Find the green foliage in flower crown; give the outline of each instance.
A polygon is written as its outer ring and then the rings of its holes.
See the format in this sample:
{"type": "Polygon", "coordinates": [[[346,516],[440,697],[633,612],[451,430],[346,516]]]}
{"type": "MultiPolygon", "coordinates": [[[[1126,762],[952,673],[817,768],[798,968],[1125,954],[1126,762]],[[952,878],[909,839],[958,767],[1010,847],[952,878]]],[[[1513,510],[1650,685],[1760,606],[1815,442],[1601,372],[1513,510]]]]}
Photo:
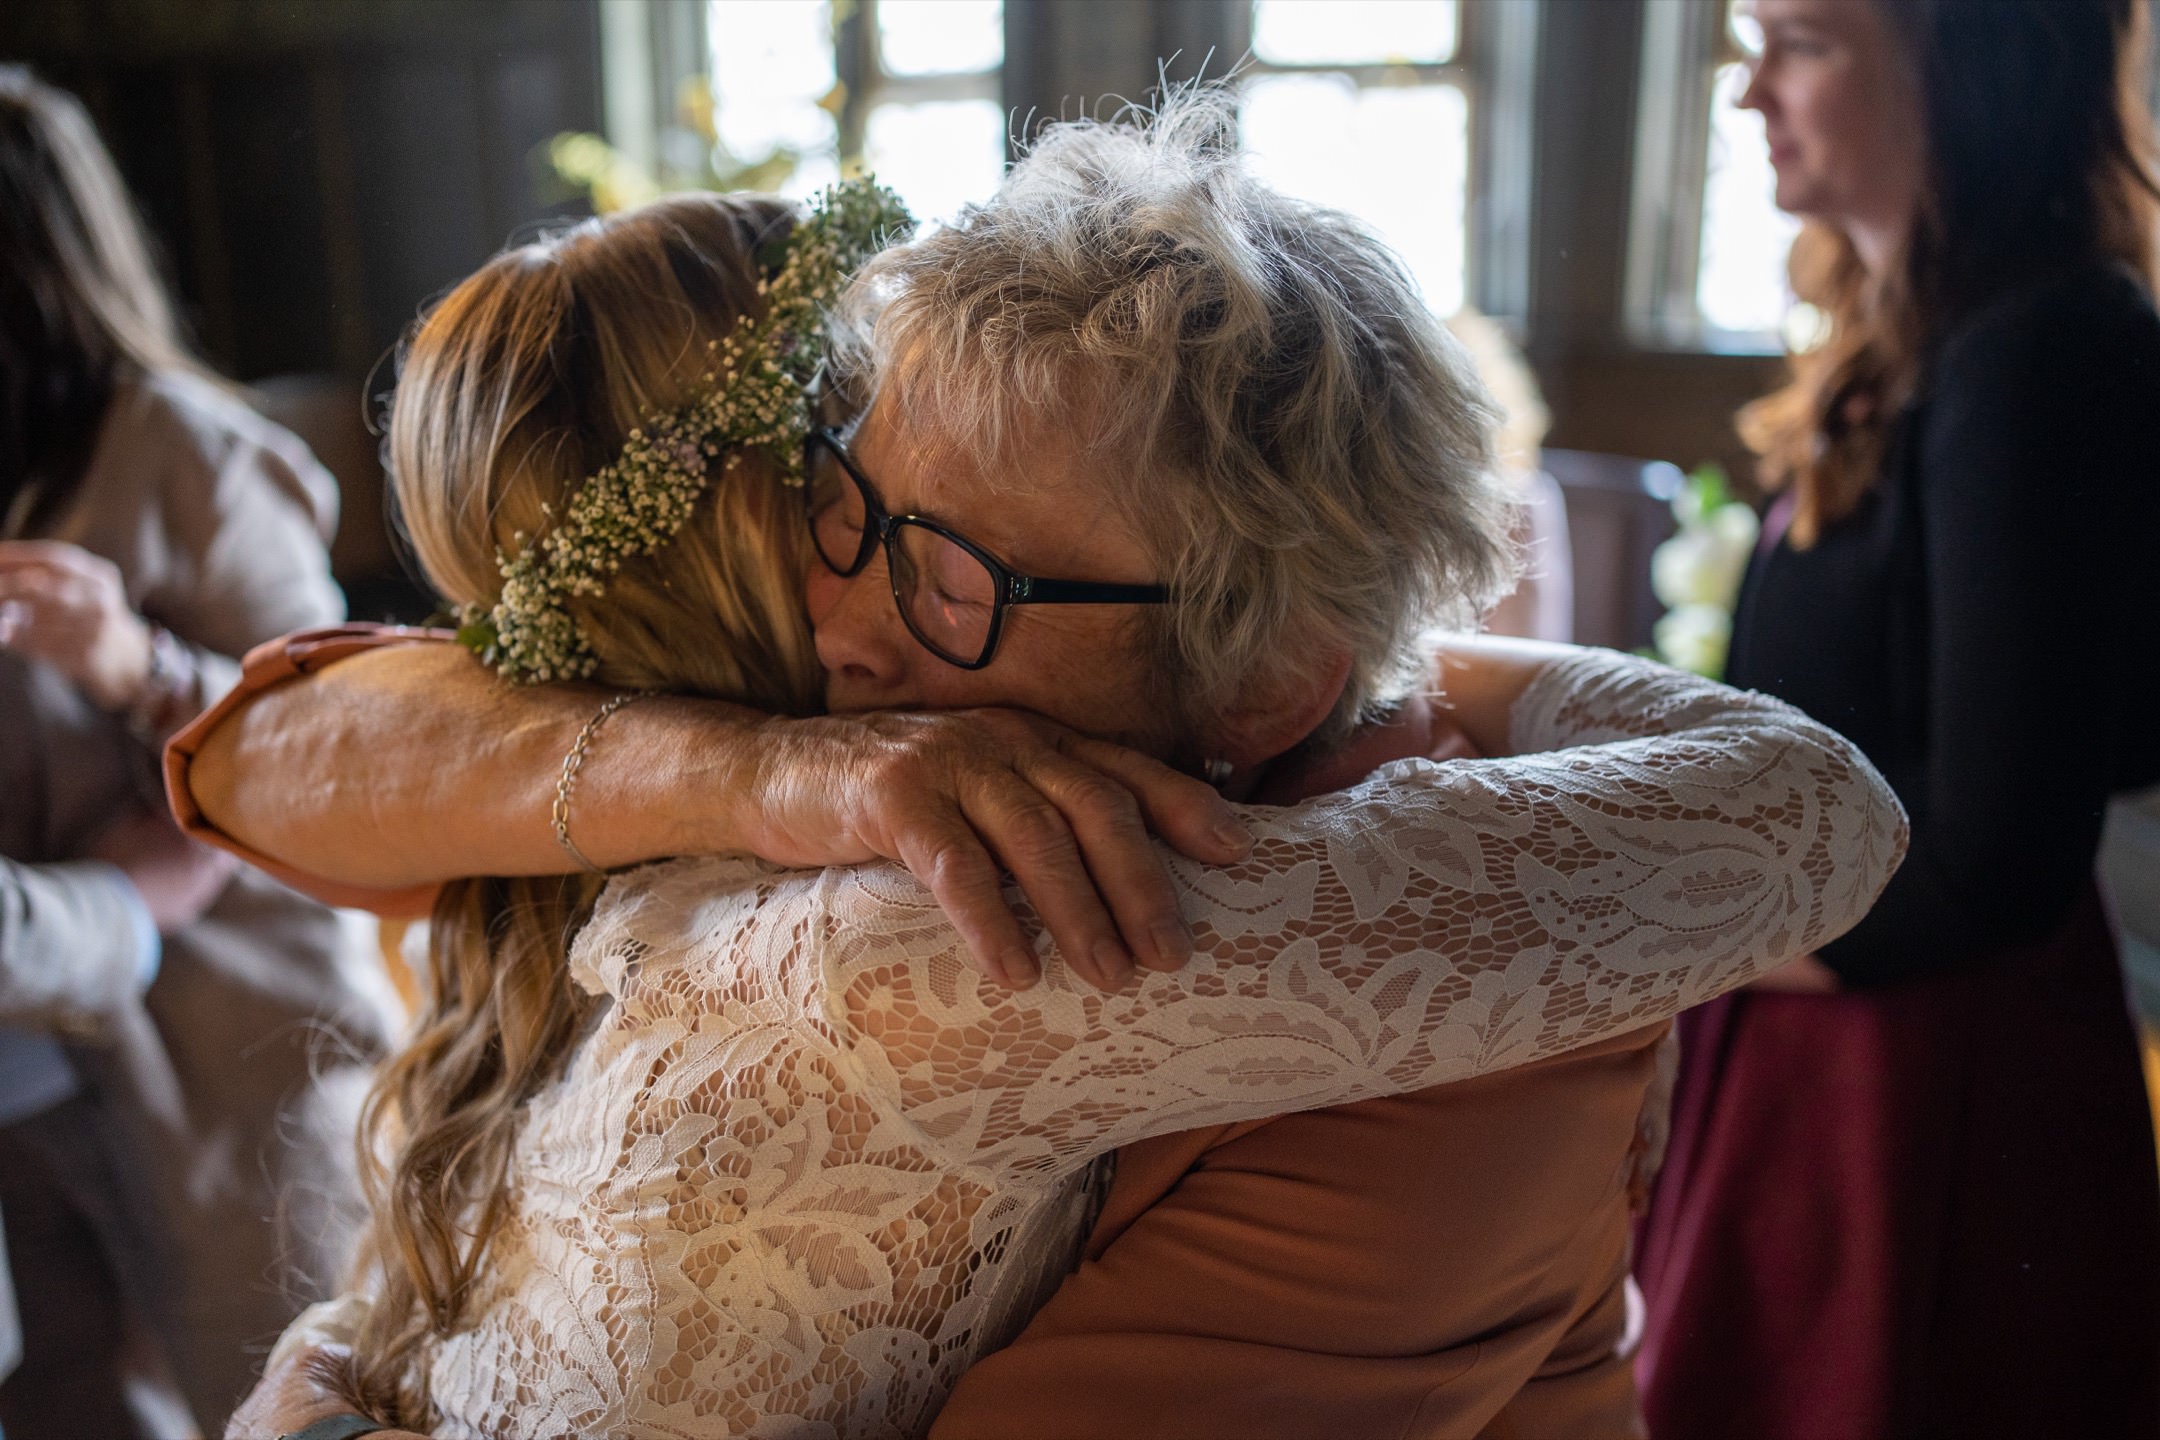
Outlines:
{"type": "Polygon", "coordinates": [[[764,451],[791,485],[802,484],[803,445],[810,421],[807,387],[826,351],[825,314],[850,275],[885,245],[906,235],[913,220],[893,193],[864,178],[829,187],[809,216],[780,243],[784,256],[774,277],[758,285],[768,307],[760,317],[741,320],[724,341],[713,342],[704,395],[680,409],[653,416],[631,431],[620,456],[581,485],[559,521],[534,544],[518,535],[519,554],[498,554],[504,583],[495,605],[463,607],[457,639],[508,679],[520,683],[583,679],[595,668],[596,658],[563,602],[570,596],[597,597],[627,559],[659,550],[686,524],[716,462],[745,447],[764,451]]]}

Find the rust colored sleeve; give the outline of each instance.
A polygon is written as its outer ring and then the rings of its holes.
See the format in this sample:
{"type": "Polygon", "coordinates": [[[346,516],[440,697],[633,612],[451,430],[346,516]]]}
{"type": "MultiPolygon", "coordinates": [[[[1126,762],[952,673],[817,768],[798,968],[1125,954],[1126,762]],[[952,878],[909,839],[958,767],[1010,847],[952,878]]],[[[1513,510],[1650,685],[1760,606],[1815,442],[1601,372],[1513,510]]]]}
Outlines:
{"type": "Polygon", "coordinates": [[[426,885],[391,891],[342,884],[289,867],[222,832],[204,815],[190,788],[190,768],[205,739],[229,718],[272,689],[360,652],[395,645],[446,642],[452,638],[446,630],[365,624],[350,624],[301,630],[258,646],[244,657],[240,682],[216,703],[174,735],[164,749],[164,767],[168,803],[182,830],[196,840],[226,850],[281,882],[330,905],[361,909],[392,919],[423,919],[430,913],[439,887],[426,885]]]}

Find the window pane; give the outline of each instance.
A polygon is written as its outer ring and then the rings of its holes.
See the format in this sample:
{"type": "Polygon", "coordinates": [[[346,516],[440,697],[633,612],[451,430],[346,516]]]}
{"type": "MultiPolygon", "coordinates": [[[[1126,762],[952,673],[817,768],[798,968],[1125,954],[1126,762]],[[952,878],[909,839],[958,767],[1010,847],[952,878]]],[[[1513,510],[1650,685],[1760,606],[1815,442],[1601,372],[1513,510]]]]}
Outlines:
{"type": "Polygon", "coordinates": [[[982,72],[996,69],[1003,61],[1003,0],[880,0],[876,8],[882,63],[886,73],[903,76],[982,72]]]}
{"type": "Polygon", "coordinates": [[[1361,64],[1394,62],[1435,63],[1451,60],[1457,47],[1457,0],[1256,0],[1253,11],[1253,50],[1257,59],[1271,65],[1361,64]]]}
{"type": "Polygon", "coordinates": [[[1463,93],[1452,85],[1358,88],[1343,74],[1262,75],[1247,81],[1240,106],[1241,135],[1256,173],[1286,193],[1356,214],[1402,256],[1432,309],[1445,316],[1462,307],[1465,290],[1465,207],[1468,152],[1467,107],[1463,93]]]}
{"type": "Polygon", "coordinates": [[[1759,20],[1753,12],[1752,0],[1729,0],[1726,11],[1727,39],[1743,56],[1759,58],[1763,49],[1763,31],[1759,20]]]}
{"type": "Polygon", "coordinates": [[[897,192],[920,221],[952,220],[964,203],[987,199],[1002,177],[1005,154],[1005,114],[1000,104],[985,100],[882,104],[872,109],[866,121],[865,163],[880,181],[897,192]]]}
{"type": "Polygon", "coordinates": [[[1696,303],[1706,325],[1728,331],[1773,332],[1779,330],[1792,300],[1786,276],[1786,258],[1800,223],[1773,205],[1774,177],[1761,116],[1734,106],[1748,81],[1746,66],[1732,63],[1719,69],[1714,90],[1696,303]]]}
{"type": "Polygon", "coordinates": [[[832,114],[820,104],[835,87],[830,7],[826,0],[761,0],[756,5],[714,2],[710,10],[716,133],[721,144],[740,161],[754,163],[785,147],[803,157],[782,189],[788,195],[804,198],[838,178],[837,131],[832,114]]]}

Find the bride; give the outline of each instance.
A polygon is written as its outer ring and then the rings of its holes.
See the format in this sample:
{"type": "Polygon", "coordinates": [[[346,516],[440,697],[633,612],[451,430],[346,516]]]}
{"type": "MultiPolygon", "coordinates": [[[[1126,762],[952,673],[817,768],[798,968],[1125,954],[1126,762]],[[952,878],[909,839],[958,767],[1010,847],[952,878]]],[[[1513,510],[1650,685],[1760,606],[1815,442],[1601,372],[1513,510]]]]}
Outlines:
{"type": "MultiPolygon", "coordinates": [[[[435,905],[428,1009],[373,1093],[368,1130],[373,1218],[356,1299],[301,1333],[351,1341],[350,1391],[378,1419],[448,1435],[922,1435],[967,1366],[1011,1337],[1071,1262],[1105,1154],[1143,1137],[1429,1087],[1527,1063],[1651,1025],[1829,940],[1863,914],[1899,856],[1904,823],[1885,785],[1847,743],[1788,708],[1610,653],[1502,647],[1484,653],[1515,759],[1445,765],[1412,758],[1302,805],[1244,811],[1257,839],[1244,860],[1218,870],[1172,861],[1195,946],[1190,962],[1097,989],[1051,955],[1037,984],[1012,990],[982,974],[922,886],[891,866],[789,872],[746,857],[676,859],[618,873],[453,881],[435,905]]],[[[811,430],[799,384],[821,347],[815,318],[894,214],[859,184],[801,224],[766,198],[681,196],[498,256],[426,317],[406,351],[389,432],[390,469],[417,555],[440,592],[468,607],[463,639],[512,679],[591,678],[620,693],[579,729],[579,761],[630,698],[668,691],[801,716],[852,672],[819,649],[873,601],[899,636],[987,678],[1061,673],[1090,695],[1152,694],[1154,654],[1121,638],[1133,606],[1182,603],[1130,578],[1088,585],[1069,625],[1005,619],[1014,591],[973,588],[1035,542],[995,513],[1027,496],[955,478],[939,497],[940,522],[896,525],[909,422],[878,324],[859,370],[876,402],[853,428],[811,430]],[[950,527],[1006,536],[1001,552],[950,527]],[[818,643],[802,620],[807,575],[818,643]]],[[[1452,529],[1466,590],[1501,574],[1506,520],[1471,466],[1442,485],[1424,518],[1452,529]]],[[[858,299],[935,269],[937,235],[858,285],[858,299]]],[[[1468,385],[1443,350],[1400,357],[1402,384],[1468,385]]],[[[439,775],[491,763],[486,720],[468,753],[424,757],[439,775]]],[[[1487,418],[1472,391],[1437,396],[1470,426],[1487,418]]],[[[565,768],[556,832],[566,847],[576,762],[565,768]]],[[[475,705],[524,703],[475,681],[475,705]]],[[[1232,754],[1244,784],[1263,757],[1232,754]]]]}

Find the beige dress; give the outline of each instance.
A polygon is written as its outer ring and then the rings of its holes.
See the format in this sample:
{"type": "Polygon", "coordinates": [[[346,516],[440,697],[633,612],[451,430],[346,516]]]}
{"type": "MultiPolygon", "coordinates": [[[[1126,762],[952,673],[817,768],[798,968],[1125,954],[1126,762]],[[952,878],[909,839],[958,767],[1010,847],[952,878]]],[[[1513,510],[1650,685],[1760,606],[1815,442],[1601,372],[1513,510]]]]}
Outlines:
{"type": "MultiPolygon", "coordinates": [[[[334,1212],[350,1205],[332,1181],[347,1140],[312,1142],[284,1131],[320,1057],[370,1055],[383,1041],[383,1021],[332,912],[252,872],[240,871],[201,919],[165,939],[161,968],[146,996],[98,971],[98,986],[70,982],[72,956],[110,948],[110,916],[86,913],[73,940],[45,925],[38,944],[12,946],[8,959],[25,971],[0,984],[0,1021],[61,1032],[93,1121],[38,1141],[71,1150],[55,1162],[74,1173],[118,1176],[99,1232],[132,1304],[149,1324],[202,1427],[214,1434],[249,1387],[266,1345],[329,1274],[334,1212]]],[[[115,396],[76,494],[28,537],[71,542],[118,565],[132,606],[194,648],[209,702],[237,678],[236,656],[288,630],[340,619],[343,601],[328,572],[326,541],[335,524],[335,484],[300,442],[210,383],[177,374],[125,384],[115,396]]],[[[63,884],[99,833],[132,809],[164,806],[157,755],[48,668],[0,653],[0,856],[63,884]]]]}

